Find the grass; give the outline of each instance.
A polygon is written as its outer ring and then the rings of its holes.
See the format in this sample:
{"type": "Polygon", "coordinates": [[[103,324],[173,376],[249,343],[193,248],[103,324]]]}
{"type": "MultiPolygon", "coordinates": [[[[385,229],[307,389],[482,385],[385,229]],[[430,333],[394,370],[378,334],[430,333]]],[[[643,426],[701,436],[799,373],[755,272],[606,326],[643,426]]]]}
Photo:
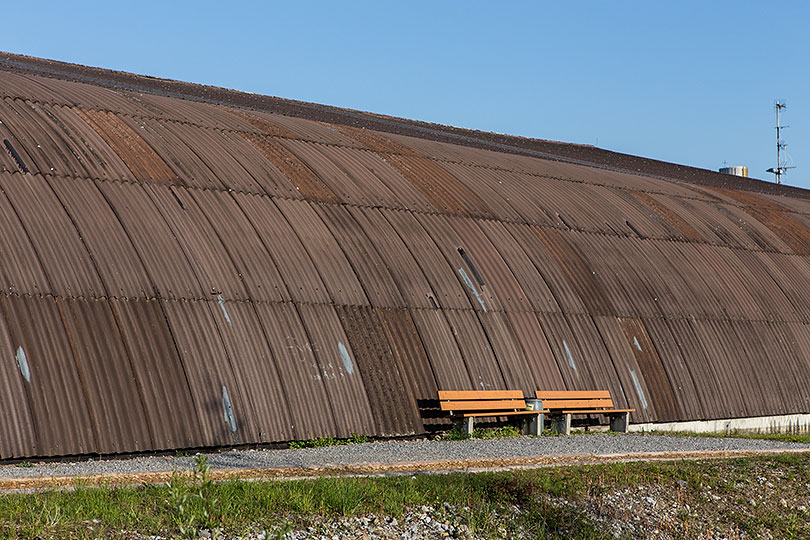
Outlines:
{"type": "MultiPolygon", "coordinates": [[[[177,475],[169,484],[92,488],[77,483],[73,490],[0,495],[0,538],[126,538],[120,531],[191,537],[202,527],[221,530],[230,535],[244,534],[252,530],[278,530],[286,525],[305,526],[318,517],[373,515],[401,516],[410,508],[447,502],[462,511],[466,525],[481,535],[495,534],[507,527],[506,536],[514,536],[520,528],[530,538],[563,538],[590,539],[611,537],[607,530],[583,510],[585,502],[596,500],[605,493],[644,486],[682,495],[693,509],[712,514],[717,521],[755,537],[766,533],[782,538],[810,538],[810,525],[804,512],[778,504],[782,497],[807,501],[810,482],[810,456],[799,454],[727,460],[603,464],[493,473],[406,476],[369,478],[327,478],[291,481],[240,481],[210,482],[204,460],[197,460],[192,476],[177,475]],[[755,497],[755,507],[747,501],[755,497]]],[[[682,524],[697,519],[692,512],[683,511],[678,518],[682,524]]]]}
{"type": "Polygon", "coordinates": [[[352,444],[356,444],[368,442],[371,440],[366,436],[353,433],[351,437],[347,439],[337,439],[329,437],[320,437],[308,440],[300,441],[291,441],[289,444],[289,448],[297,449],[306,448],[314,448],[352,444]]]}

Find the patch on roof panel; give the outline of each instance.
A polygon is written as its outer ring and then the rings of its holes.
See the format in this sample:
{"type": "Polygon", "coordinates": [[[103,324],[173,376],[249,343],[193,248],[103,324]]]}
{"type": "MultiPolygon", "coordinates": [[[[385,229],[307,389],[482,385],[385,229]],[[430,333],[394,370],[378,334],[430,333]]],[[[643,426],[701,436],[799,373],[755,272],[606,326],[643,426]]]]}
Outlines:
{"type": "Polygon", "coordinates": [[[570,367],[575,371],[577,370],[574,361],[572,354],[565,340],[562,341],[563,345],[566,356],[570,367]]]}
{"type": "Polygon", "coordinates": [[[228,425],[230,430],[235,434],[237,430],[237,427],[234,414],[232,405],[226,386],[222,385],[222,400],[224,415],[225,420],[228,425]]]}
{"type": "Polygon", "coordinates": [[[629,370],[632,379],[636,390],[637,395],[638,395],[642,405],[643,409],[647,410],[648,406],[647,401],[644,393],[636,374],[633,370],[629,370]]]}
{"type": "Polygon", "coordinates": [[[482,298],[481,297],[474,284],[462,267],[457,270],[465,283],[472,292],[478,302],[481,306],[483,311],[486,312],[487,310],[482,298]]]}
{"type": "Polygon", "coordinates": [[[638,340],[636,336],[633,336],[633,341],[634,345],[638,351],[642,351],[642,349],[638,340]]]}
{"type": "Polygon", "coordinates": [[[462,248],[458,248],[459,253],[471,271],[473,276],[481,287],[485,285],[481,275],[469,256],[462,248]]]}
{"type": "Polygon", "coordinates": [[[338,346],[338,350],[346,372],[350,375],[354,373],[354,368],[352,360],[347,349],[343,343],[339,341],[338,346]]]}
{"type": "Polygon", "coordinates": [[[219,305],[228,324],[232,326],[232,322],[226,309],[224,301],[221,295],[218,295],[217,297],[219,305]]]}
{"type": "Polygon", "coordinates": [[[4,139],[3,142],[6,149],[12,157],[17,164],[20,170],[24,173],[29,173],[28,169],[24,163],[21,157],[8,139],[4,139]]]}
{"type": "Polygon", "coordinates": [[[16,358],[18,366],[22,375],[28,383],[31,380],[30,371],[26,356],[23,347],[19,346],[16,352],[16,358]]]}

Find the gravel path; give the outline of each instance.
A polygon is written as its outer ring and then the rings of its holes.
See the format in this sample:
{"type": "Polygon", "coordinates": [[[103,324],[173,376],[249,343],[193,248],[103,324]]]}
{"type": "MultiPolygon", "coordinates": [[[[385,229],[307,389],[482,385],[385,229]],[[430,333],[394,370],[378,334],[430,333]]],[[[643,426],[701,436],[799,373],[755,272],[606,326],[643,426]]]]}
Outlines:
{"type": "MultiPolygon", "coordinates": [[[[516,437],[487,440],[474,439],[462,441],[430,440],[375,442],[318,448],[296,449],[238,450],[206,454],[212,471],[264,469],[284,469],[297,470],[309,468],[331,469],[372,464],[393,465],[405,463],[425,463],[447,462],[447,469],[458,468],[478,460],[492,464],[502,460],[504,465],[519,464],[521,459],[543,457],[576,458],[586,462],[589,458],[603,458],[619,454],[625,459],[654,457],[649,454],[676,454],[704,452],[709,454],[727,452],[810,451],[810,445],[757,439],[683,437],[656,435],[633,435],[581,434],[565,437],[516,437]]],[[[76,477],[100,475],[157,473],[192,469],[195,456],[144,456],[134,458],[33,464],[0,466],[0,481],[27,478],[76,477]]]]}

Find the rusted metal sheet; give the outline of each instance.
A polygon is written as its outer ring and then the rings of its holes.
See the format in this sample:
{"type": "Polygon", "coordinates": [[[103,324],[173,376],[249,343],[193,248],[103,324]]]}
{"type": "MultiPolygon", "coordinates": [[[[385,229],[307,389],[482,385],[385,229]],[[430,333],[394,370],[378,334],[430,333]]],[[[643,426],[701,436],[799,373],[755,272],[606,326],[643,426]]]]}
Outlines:
{"type": "Polygon", "coordinates": [[[95,450],[100,453],[117,453],[150,450],[155,447],[152,441],[149,424],[145,420],[143,397],[137,385],[132,365],[132,360],[128,355],[108,301],[79,299],[59,301],[58,305],[85,393],[90,414],[97,426],[95,450]]]}
{"type": "Polygon", "coordinates": [[[0,185],[20,218],[43,265],[53,292],[63,296],[100,296],[104,294],[104,289],[94,264],[81,238],[62,205],[43,177],[28,175],[16,177],[0,174],[0,185]]]}
{"type": "Polygon", "coordinates": [[[401,203],[395,200],[393,193],[372,174],[367,171],[363,175],[363,168],[353,163],[352,154],[358,151],[352,152],[296,140],[282,139],[278,142],[299,159],[324,184],[334,193],[341,202],[354,205],[399,207],[401,203]]]}
{"type": "Polygon", "coordinates": [[[187,377],[204,441],[210,446],[258,442],[255,436],[258,432],[253,413],[244,390],[237,382],[231,362],[214,319],[219,316],[220,306],[213,302],[199,300],[185,301],[164,300],[162,305],[187,377]],[[225,401],[230,401],[235,423],[230,423],[223,411],[226,407],[225,401]],[[224,399],[226,393],[229,399],[224,399]]]}
{"type": "Polygon", "coordinates": [[[170,183],[174,185],[185,185],[193,187],[216,189],[223,189],[224,185],[199,155],[168,129],[168,123],[153,118],[135,117],[121,117],[121,121],[127,124],[130,129],[138,133],[171,169],[179,179],[170,183]]]}
{"type": "Polygon", "coordinates": [[[291,381],[285,380],[280,375],[276,360],[268,343],[268,339],[262,326],[255,305],[248,301],[224,302],[216,307],[228,314],[227,319],[220,317],[213,318],[226,349],[237,385],[243,390],[245,406],[249,408],[256,431],[246,435],[246,440],[265,442],[291,440],[295,435],[289,409],[290,395],[298,390],[290,385],[291,381]]]}
{"type": "MultiPolygon", "coordinates": [[[[504,227],[512,236],[543,278],[562,312],[584,312],[586,309],[582,299],[552,252],[548,250],[543,242],[537,234],[534,227],[529,226],[505,223],[504,227]]],[[[556,308],[548,311],[558,311],[556,308]]]]}
{"type": "Polygon", "coordinates": [[[142,399],[145,422],[149,427],[154,449],[185,448],[205,445],[208,441],[203,438],[199,420],[184,368],[175,345],[161,301],[157,300],[121,300],[111,299],[109,303],[113,313],[134,374],[133,384],[138,386],[142,399]]]}
{"type": "Polygon", "coordinates": [[[589,267],[582,257],[568,240],[568,235],[552,229],[533,227],[532,230],[536,236],[553,256],[557,265],[561,267],[567,278],[570,285],[575,291],[590,313],[601,315],[608,315],[615,314],[616,310],[594,276],[595,270],[589,267]]]}
{"type": "Polygon", "coordinates": [[[324,378],[315,355],[314,350],[295,305],[290,303],[277,304],[273,303],[256,303],[254,306],[277,367],[280,379],[287,390],[287,401],[294,439],[309,439],[320,436],[337,436],[339,432],[335,425],[335,418],[332,405],[327,399],[328,395],[325,386],[324,378]]]}
{"type": "Polygon", "coordinates": [[[712,292],[688,261],[683,260],[675,247],[666,242],[655,242],[647,244],[650,261],[657,269],[672,293],[677,311],[677,316],[685,316],[690,317],[700,315],[713,317],[722,316],[722,310],[712,292]]]}
{"type": "Polygon", "coordinates": [[[572,390],[591,390],[597,388],[598,384],[591,371],[590,366],[584,354],[580,349],[575,336],[565,316],[561,314],[550,313],[546,314],[536,314],[558,366],[560,373],[565,384],[565,389],[572,390]]]}
{"type": "Polygon", "coordinates": [[[69,215],[90,255],[104,285],[106,295],[121,297],[146,297],[153,294],[152,282],[131,241],[118,219],[96,185],[90,181],[80,181],[58,177],[50,177],[48,182],[69,215]],[[121,261],[128,261],[122,266],[121,261]]]}
{"type": "Polygon", "coordinates": [[[517,281],[521,290],[530,304],[531,310],[544,312],[559,311],[560,307],[541,272],[506,228],[502,222],[487,220],[477,220],[478,225],[506,263],[517,281]]]}
{"type": "Polygon", "coordinates": [[[476,388],[461,354],[457,343],[443,312],[436,310],[420,310],[411,310],[411,316],[432,367],[436,380],[437,390],[472,389],[476,388]]]}
{"type": "Polygon", "coordinates": [[[700,393],[677,341],[666,322],[661,319],[646,319],[641,321],[668,377],[675,400],[675,405],[679,415],[677,419],[692,420],[699,420],[706,416],[707,406],[703,404],[700,393]]]}
{"type": "Polygon", "coordinates": [[[504,382],[504,389],[522,389],[528,397],[538,388],[533,371],[528,364],[524,350],[513,329],[510,321],[506,314],[501,312],[479,313],[478,318],[494,354],[499,370],[504,382]]]}
{"type": "Polygon", "coordinates": [[[654,405],[656,418],[665,421],[674,421],[685,416],[682,406],[678,397],[679,393],[676,388],[684,386],[677,381],[687,379],[689,374],[677,373],[674,365],[668,370],[647,330],[645,323],[640,319],[621,319],[619,322],[643,375],[643,379],[649,389],[649,399],[654,405]]]}
{"type": "Polygon", "coordinates": [[[223,241],[185,188],[143,186],[145,190],[171,229],[174,236],[180,244],[193,271],[203,289],[212,298],[223,297],[227,299],[246,299],[247,293],[238,271],[224,246],[223,241]]]}
{"type": "Polygon", "coordinates": [[[344,329],[365,389],[373,416],[376,434],[389,435],[413,434],[423,431],[416,400],[405,382],[410,372],[402,370],[386,334],[380,331],[380,321],[371,308],[364,306],[358,307],[338,307],[337,311],[344,329]]]}
{"type": "MultiPolygon", "coordinates": [[[[3,288],[9,292],[17,294],[24,293],[36,295],[50,292],[51,288],[39,258],[24,227],[21,222],[17,213],[4,194],[0,198],[0,227],[4,233],[0,235],[0,249],[3,254],[3,263],[0,267],[0,274],[3,288]]],[[[24,176],[19,173],[0,173],[0,185],[4,185],[24,181],[24,176]]]]}
{"type": "Polygon", "coordinates": [[[143,187],[137,184],[109,182],[99,182],[97,185],[118,218],[136,250],[154,285],[150,296],[159,296],[169,298],[206,298],[211,291],[203,291],[181,246],[174,234],[143,187]]]}
{"type": "Polygon", "coordinates": [[[210,223],[211,228],[215,231],[231,259],[241,281],[250,298],[268,301],[290,301],[291,297],[286,284],[280,274],[276,263],[241,208],[231,196],[206,190],[186,190],[183,198],[191,197],[210,223]]]}
{"type": "Polygon", "coordinates": [[[528,311],[532,309],[531,305],[512,272],[498,252],[474,221],[467,218],[457,218],[426,214],[417,216],[426,230],[431,232],[431,236],[444,255],[448,265],[455,269],[457,277],[464,286],[473,308],[481,311],[511,309],[519,311],[528,311]]]}
{"type": "Polygon", "coordinates": [[[477,314],[470,310],[445,310],[445,316],[464,360],[473,385],[473,389],[483,390],[492,389],[505,389],[505,384],[502,367],[497,360],[477,314]]]}
{"type": "Polygon", "coordinates": [[[635,198],[652,212],[674,229],[673,236],[685,240],[697,242],[703,241],[704,239],[700,232],[688,221],[668,205],[659,199],[660,195],[656,194],[651,194],[639,191],[628,191],[627,195],[635,198]]]}
{"type": "Polygon", "coordinates": [[[93,110],[75,109],[88,124],[95,129],[98,133],[113,149],[126,164],[136,179],[141,180],[150,180],[160,183],[169,183],[177,181],[177,176],[143,138],[116,115],[113,113],[93,110]]]}
{"type": "Polygon", "coordinates": [[[658,322],[649,322],[648,324],[661,324],[669,329],[693,380],[697,391],[697,397],[701,404],[701,419],[726,418],[740,417],[744,415],[741,395],[735,381],[726,381],[720,366],[713,361],[718,353],[714,340],[704,344],[696,332],[692,322],[684,319],[666,319],[658,322]]]}
{"type": "Polygon", "coordinates": [[[523,216],[513,207],[510,198],[505,194],[501,183],[494,178],[493,171],[484,167],[474,167],[458,163],[443,162],[441,166],[486,202],[490,212],[495,217],[502,220],[519,221],[523,220],[523,216]]]}
{"type": "Polygon", "coordinates": [[[732,336],[729,327],[713,320],[694,320],[691,325],[706,351],[711,366],[718,375],[719,381],[712,391],[720,393],[726,403],[726,410],[719,417],[733,417],[756,416],[763,415],[769,406],[762,398],[752,402],[747,396],[757,395],[761,390],[752,378],[758,375],[741,372],[745,365],[744,357],[745,352],[738,342],[736,336],[732,336]]]}
{"type": "Polygon", "coordinates": [[[327,400],[332,408],[339,437],[349,437],[352,433],[365,434],[375,434],[375,424],[362,374],[359,369],[355,353],[352,349],[334,307],[321,305],[299,305],[298,310],[305,327],[320,370],[326,392],[323,398],[327,400]]]}
{"type": "Polygon", "coordinates": [[[800,398],[804,404],[802,410],[810,410],[810,392],[806,389],[810,388],[810,357],[810,326],[799,323],[789,323],[782,325],[773,325],[781,331],[782,343],[792,350],[795,358],[798,375],[797,379],[805,390],[801,393],[800,398]]]}
{"type": "Polygon", "coordinates": [[[369,301],[355,272],[342,249],[319,216],[308,202],[292,200],[276,200],[279,209],[298,235],[320,274],[333,302],[338,304],[359,305],[368,305],[369,301]]]}
{"type": "Polygon", "coordinates": [[[755,389],[764,394],[762,400],[766,415],[779,414],[784,414],[786,410],[784,401],[785,391],[779,379],[784,373],[783,368],[785,364],[773,365],[765,353],[759,333],[766,333],[763,326],[734,321],[728,322],[723,321],[717,324],[724,326],[725,331],[733,340],[736,336],[736,343],[742,350],[744,354],[731,356],[730,359],[751,383],[756,384],[755,389]],[[763,367],[773,376],[762,377],[763,367]]]}
{"type": "Polygon", "coordinates": [[[326,303],[330,302],[329,294],[310,256],[292,227],[270,198],[252,195],[234,194],[233,197],[253,227],[265,248],[272,256],[282,277],[287,285],[290,294],[295,301],[326,303]]]}
{"type": "Polygon", "coordinates": [[[249,134],[243,136],[256,147],[274,167],[284,175],[302,197],[308,200],[327,202],[339,202],[339,198],[310,167],[284,145],[281,140],[271,137],[249,134]]]}
{"type": "MultiPolygon", "coordinates": [[[[367,235],[371,245],[375,247],[397,287],[404,304],[410,307],[425,308],[437,307],[441,301],[427,279],[420,263],[415,258],[396,230],[378,210],[353,207],[345,208],[356,221],[360,229],[367,235]]],[[[367,292],[373,301],[374,293],[367,292]]]]}
{"type": "Polygon", "coordinates": [[[328,155],[340,165],[345,162],[348,169],[356,176],[356,180],[363,188],[369,183],[375,186],[374,193],[384,206],[427,212],[433,211],[433,207],[429,199],[385,160],[383,156],[366,150],[327,146],[321,148],[322,153],[328,155]]]}
{"type": "Polygon", "coordinates": [[[760,373],[768,373],[766,377],[760,377],[759,381],[766,391],[775,394],[779,399],[774,403],[783,414],[801,409],[804,401],[800,396],[806,391],[797,384],[801,380],[800,376],[794,369],[792,356],[782,349],[772,329],[775,325],[763,322],[733,321],[731,324],[748,352],[752,369],[760,373]]]}
{"type": "Polygon", "coordinates": [[[18,140],[22,138],[27,139],[26,150],[37,164],[40,171],[44,174],[58,174],[72,176],[86,177],[91,173],[84,167],[66,134],[53,125],[38,105],[29,101],[15,100],[5,100],[0,107],[0,118],[9,130],[17,135],[18,140]]]}
{"type": "Polygon", "coordinates": [[[587,369],[591,374],[593,386],[587,389],[610,390],[618,407],[626,409],[627,403],[638,410],[631,415],[637,419],[654,418],[656,413],[655,407],[649,397],[649,390],[642,374],[635,369],[637,364],[630,358],[618,359],[612,358],[602,335],[594,322],[595,318],[588,315],[571,314],[565,317],[576,340],[582,355],[577,367],[581,369],[587,369]]]}
{"type": "Polygon", "coordinates": [[[409,393],[419,402],[423,400],[431,400],[435,398],[438,387],[436,378],[414,322],[409,311],[405,310],[375,309],[375,313],[378,317],[380,328],[385,331],[392,353],[403,376],[403,384],[409,388],[409,393]]]}
{"type": "Polygon", "coordinates": [[[755,290],[760,299],[760,304],[767,318],[771,320],[799,320],[798,315],[783,291],[769,273],[767,268],[755,253],[739,250],[733,252],[755,279],[755,290]]]}
{"type": "Polygon", "coordinates": [[[370,240],[363,228],[354,218],[347,208],[339,206],[324,205],[312,207],[324,222],[347,258],[372,306],[379,307],[404,307],[405,303],[394,280],[378,250],[378,246],[370,240]]]}
{"type": "Polygon", "coordinates": [[[39,451],[36,428],[29,398],[31,383],[31,370],[25,349],[19,345],[15,346],[3,311],[0,311],[0,352],[5,360],[0,363],[0,406],[3,413],[0,417],[0,431],[3,435],[0,439],[0,458],[5,459],[28,456],[39,451]]]}
{"type": "Polygon", "coordinates": [[[509,324],[516,344],[522,348],[530,375],[529,382],[535,389],[561,389],[566,387],[560,371],[560,367],[557,363],[551,350],[547,338],[534,313],[515,313],[507,312],[503,314],[509,324]]]}
{"type": "Polygon", "coordinates": [[[780,320],[799,320],[806,323],[810,317],[810,291],[805,277],[809,269],[806,261],[803,257],[764,252],[754,252],[754,256],[759,261],[778,288],[784,295],[790,303],[790,312],[781,314],[780,320]]]}
{"type": "Polygon", "coordinates": [[[87,389],[82,382],[82,376],[77,367],[56,300],[48,297],[42,298],[9,296],[2,298],[2,308],[8,325],[12,346],[17,351],[22,350],[25,357],[30,379],[24,386],[37,438],[37,445],[31,454],[48,456],[93,453],[98,451],[97,441],[99,425],[87,403],[87,389]]]}
{"type": "Polygon", "coordinates": [[[42,102],[61,102],[64,98],[52,89],[51,80],[21,75],[2,70],[0,73],[0,97],[21,98],[26,98],[42,102]]]}
{"type": "MultiPolygon", "coordinates": [[[[412,213],[380,209],[380,212],[406,246],[421,269],[435,296],[433,300],[437,307],[456,309],[469,309],[471,305],[463,284],[459,279],[456,267],[449,266],[441,251],[431,236],[412,213]]],[[[430,302],[428,306],[434,307],[430,302]]],[[[400,274],[403,279],[408,279],[400,274]]]]}

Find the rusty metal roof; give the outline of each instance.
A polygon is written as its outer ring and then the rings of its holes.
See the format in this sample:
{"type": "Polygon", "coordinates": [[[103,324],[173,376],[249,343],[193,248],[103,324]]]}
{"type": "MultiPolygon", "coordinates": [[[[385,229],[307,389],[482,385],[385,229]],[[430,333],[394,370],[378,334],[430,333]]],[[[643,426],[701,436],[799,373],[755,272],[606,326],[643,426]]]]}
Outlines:
{"type": "Polygon", "coordinates": [[[476,132],[33,59],[1,53],[0,62],[0,253],[0,353],[7,357],[0,367],[0,458],[101,454],[284,441],[329,436],[419,434],[445,421],[427,411],[438,389],[609,389],[618,405],[636,408],[632,421],[669,421],[810,412],[810,204],[807,192],[580,146],[476,132]]]}

